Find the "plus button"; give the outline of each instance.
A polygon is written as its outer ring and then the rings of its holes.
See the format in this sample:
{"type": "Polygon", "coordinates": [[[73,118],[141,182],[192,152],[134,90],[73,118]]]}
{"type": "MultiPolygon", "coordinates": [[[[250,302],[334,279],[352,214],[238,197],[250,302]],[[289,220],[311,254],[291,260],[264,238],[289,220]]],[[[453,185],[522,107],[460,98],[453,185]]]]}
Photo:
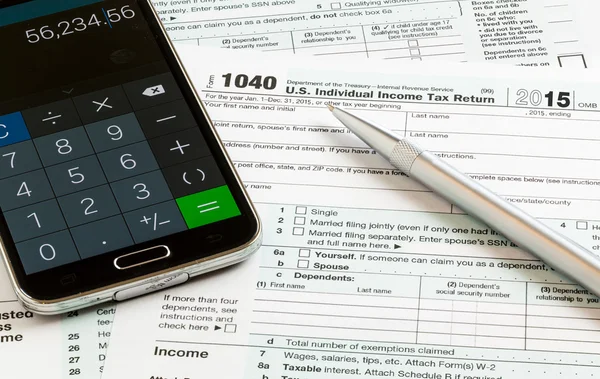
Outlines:
{"type": "Polygon", "coordinates": [[[190,144],[187,144],[181,145],[179,141],[177,139],[176,142],[177,146],[174,147],[169,150],[172,151],[179,150],[182,155],[185,154],[183,150],[185,148],[190,146],[190,144]]]}

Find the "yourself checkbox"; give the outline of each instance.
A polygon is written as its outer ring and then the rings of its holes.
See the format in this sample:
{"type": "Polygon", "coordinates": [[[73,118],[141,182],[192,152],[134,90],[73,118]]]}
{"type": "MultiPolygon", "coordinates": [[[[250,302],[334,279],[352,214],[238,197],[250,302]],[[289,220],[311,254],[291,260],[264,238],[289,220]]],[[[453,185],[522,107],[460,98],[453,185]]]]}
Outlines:
{"type": "Polygon", "coordinates": [[[311,251],[310,249],[300,249],[299,252],[299,257],[308,258],[310,257],[311,251]]]}
{"type": "Polygon", "coordinates": [[[224,330],[225,333],[236,333],[237,331],[237,324],[226,324],[224,330]]]}
{"type": "Polygon", "coordinates": [[[408,46],[411,47],[418,47],[419,45],[419,44],[418,40],[409,40],[408,42],[408,46]]]}
{"type": "Polygon", "coordinates": [[[305,225],[306,221],[306,218],[304,217],[295,217],[294,222],[295,225],[305,225]]]}
{"type": "Polygon", "coordinates": [[[294,213],[301,215],[306,215],[307,213],[307,207],[301,206],[297,206],[296,208],[296,212],[294,213]]]}
{"type": "Polygon", "coordinates": [[[341,9],[341,3],[339,2],[332,2],[331,5],[331,9],[334,10],[341,9]]]}
{"type": "Polygon", "coordinates": [[[293,230],[293,235],[298,236],[303,236],[304,234],[304,228],[300,227],[294,227],[293,230]]]}
{"type": "Polygon", "coordinates": [[[309,261],[307,260],[298,260],[298,264],[297,267],[300,268],[308,268],[309,266],[309,261]]]}
{"type": "Polygon", "coordinates": [[[577,229],[580,230],[588,230],[588,222],[586,221],[577,221],[576,226],[577,229]]]}

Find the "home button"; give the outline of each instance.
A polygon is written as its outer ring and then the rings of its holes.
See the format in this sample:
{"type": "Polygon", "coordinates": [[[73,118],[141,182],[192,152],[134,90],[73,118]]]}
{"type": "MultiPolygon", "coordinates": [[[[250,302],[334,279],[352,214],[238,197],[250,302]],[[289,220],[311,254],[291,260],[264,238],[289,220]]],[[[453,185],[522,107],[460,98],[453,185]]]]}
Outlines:
{"type": "Polygon", "coordinates": [[[124,270],[167,258],[171,255],[170,249],[166,245],[161,245],[131,253],[118,257],[114,260],[114,264],[116,268],[120,270],[124,270]]]}

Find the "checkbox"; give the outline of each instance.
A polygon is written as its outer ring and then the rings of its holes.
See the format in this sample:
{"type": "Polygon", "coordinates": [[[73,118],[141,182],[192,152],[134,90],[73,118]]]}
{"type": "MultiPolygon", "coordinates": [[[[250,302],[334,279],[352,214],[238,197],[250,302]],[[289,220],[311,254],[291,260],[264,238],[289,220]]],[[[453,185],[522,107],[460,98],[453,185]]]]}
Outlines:
{"type": "Polygon", "coordinates": [[[226,324],[224,330],[225,333],[236,333],[237,329],[237,324],[226,324]]]}
{"type": "Polygon", "coordinates": [[[309,261],[307,260],[298,260],[298,264],[297,267],[300,268],[308,268],[309,266],[309,261]]]}
{"type": "Polygon", "coordinates": [[[408,46],[411,47],[418,47],[419,45],[419,44],[418,40],[409,40],[408,42],[408,46]]]}
{"type": "Polygon", "coordinates": [[[299,252],[299,257],[308,258],[310,257],[311,250],[309,249],[300,249],[299,252]]]}
{"type": "Polygon", "coordinates": [[[339,2],[332,2],[331,5],[331,9],[341,9],[341,3],[339,2]]]}
{"type": "Polygon", "coordinates": [[[296,214],[305,215],[307,214],[307,207],[301,206],[297,206],[296,209],[296,214]]]}
{"type": "Polygon", "coordinates": [[[293,235],[299,236],[303,236],[304,234],[304,228],[300,227],[294,227],[293,230],[293,235]]]}
{"type": "Polygon", "coordinates": [[[420,56],[421,54],[420,49],[418,48],[412,48],[408,49],[410,50],[410,55],[413,56],[420,56]]]}
{"type": "Polygon", "coordinates": [[[576,226],[577,229],[580,230],[588,230],[588,222],[586,221],[577,221],[576,226]]]}
{"type": "Polygon", "coordinates": [[[304,217],[295,217],[294,222],[295,225],[305,225],[306,221],[306,218],[304,217]]]}

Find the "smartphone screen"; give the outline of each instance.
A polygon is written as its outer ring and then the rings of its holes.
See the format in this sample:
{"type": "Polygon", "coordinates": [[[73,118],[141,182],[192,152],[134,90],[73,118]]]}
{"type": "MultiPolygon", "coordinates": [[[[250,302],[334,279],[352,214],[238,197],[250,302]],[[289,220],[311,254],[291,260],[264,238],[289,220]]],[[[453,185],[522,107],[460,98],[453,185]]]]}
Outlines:
{"type": "Polygon", "coordinates": [[[256,231],[256,223],[249,205],[205,117],[154,20],[147,3],[133,0],[109,0],[17,1],[0,1],[0,41],[2,52],[0,67],[0,232],[14,270],[26,291],[41,299],[66,296],[206,257],[249,241],[256,231]],[[170,258],[127,271],[115,266],[114,258],[128,253],[161,245],[170,249],[170,258]]]}

